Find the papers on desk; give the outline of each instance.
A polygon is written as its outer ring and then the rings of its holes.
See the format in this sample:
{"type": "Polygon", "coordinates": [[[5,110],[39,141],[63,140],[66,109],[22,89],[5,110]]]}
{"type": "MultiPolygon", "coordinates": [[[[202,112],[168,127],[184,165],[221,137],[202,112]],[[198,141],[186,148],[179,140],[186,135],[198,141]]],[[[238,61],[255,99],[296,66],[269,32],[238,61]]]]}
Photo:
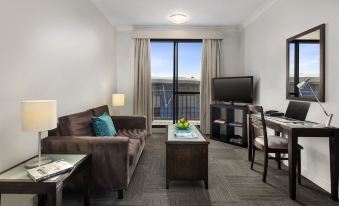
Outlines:
{"type": "Polygon", "coordinates": [[[284,124],[293,127],[310,128],[322,128],[326,126],[324,124],[320,124],[312,122],[289,119],[285,119],[280,117],[273,117],[265,116],[265,119],[276,122],[280,124],[284,124]]]}
{"type": "Polygon", "coordinates": [[[285,124],[290,123],[295,123],[302,122],[304,121],[290,119],[286,119],[281,117],[277,117],[265,116],[265,119],[267,119],[275,121],[282,123],[287,123],[285,124]]]}
{"type": "Polygon", "coordinates": [[[323,124],[314,123],[310,122],[296,122],[292,123],[288,123],[286,124],[292,127],[310,128],[325,128],[325,125],[323,124]]]}

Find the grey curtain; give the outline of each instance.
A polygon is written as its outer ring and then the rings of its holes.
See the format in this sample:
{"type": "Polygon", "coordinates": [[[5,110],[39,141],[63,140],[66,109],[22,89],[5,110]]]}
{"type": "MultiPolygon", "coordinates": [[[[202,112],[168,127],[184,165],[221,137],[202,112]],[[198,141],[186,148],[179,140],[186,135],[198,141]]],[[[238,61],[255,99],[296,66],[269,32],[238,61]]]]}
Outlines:
{"type": "Polygon", "coordinates": [[[203,42],[202,60],[201,67],[201,72],[200,95],[200,100],[201,104],[200,111],[200,125],[201,131],[205,134],[210,134],[210,105],[212,101],[212,95],[211,97],[212,87],[212,79],[219,76],[220,67],[221,47],[221,40],[217,39],[204,39],[203,42]]]}
{"type": "Polygon", "coordinates": [[[134,109],[134,115],[142,115],[147,117],[146,129],[148,134],[152,134],[152,106],[151,75],[151,70],[150,47],[150,39],[137,38],[135,39],[134,58],[134,103],[133,101],[134,109]]]}

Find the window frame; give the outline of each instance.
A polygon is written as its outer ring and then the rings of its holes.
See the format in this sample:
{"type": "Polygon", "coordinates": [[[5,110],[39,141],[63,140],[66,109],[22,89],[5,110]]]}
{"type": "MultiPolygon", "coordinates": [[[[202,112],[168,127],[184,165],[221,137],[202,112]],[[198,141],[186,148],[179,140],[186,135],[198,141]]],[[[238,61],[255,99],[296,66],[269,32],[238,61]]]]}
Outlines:
{"type": "MultiPolygon", "coordinates": [[[[173,44],[173,95],[173,99],[172,103],[173,113],[172,112],[173,124],[174,124],[178,121],[179,109],[178,111],[179,104],[177,96],[181,94],[181,95],[200,94],[200,90],[199,92],[178,91],[178,84],[179,86],[178,79],[178,64],[179,58],[178,60],[179,46],[178,48],[179,43],[203,43],[203,39],[150,39],[150,43],[155,42],[172,42],[173,44]]],[[[162,126],[156,125],[158,126],[153,125],[154,128],[162,128],[166,126],[162,126]]]]}

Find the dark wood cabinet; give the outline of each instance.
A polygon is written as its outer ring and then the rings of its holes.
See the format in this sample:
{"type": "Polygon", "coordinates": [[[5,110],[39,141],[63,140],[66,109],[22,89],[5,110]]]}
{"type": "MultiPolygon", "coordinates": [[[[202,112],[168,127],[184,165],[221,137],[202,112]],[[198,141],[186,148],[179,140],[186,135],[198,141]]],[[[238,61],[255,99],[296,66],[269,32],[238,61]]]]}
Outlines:
{"type": "Polygon", "coordinates": [[[207,142],[193,143],[195,142],[171,143],[167,143],[166,146],[166,168],[167,168],[166,172],[167,176],[166,181],[166,187],[168,190],[169,186],[170,180],[191,180],[195,181],[200,180],[204,180],[206,190],[208,187],[208,142],[207,142]]]}
{"type": "Polygon", "coordinates": [[[247,105],[220,104],[210,104],[210,129],[211,139],[220,141],[240,146],[247,147],[248,143],[247,136],[247,105]]]}
{"type": "Polygon", "coordinates": [[[204,180],[205,188],[208,189],[208,147],[209,143],[195,126],[191,127],[191,131],[197,135],[198,137],[194,139],[184,139],[176,138],[173,134],[175,130],[173,125],[169,125],[167,129],[168,133],[168,139],[166,142],[166,189],[169,189],[170,181],[175,180],[186,180],[193,181],[204,180]]]}

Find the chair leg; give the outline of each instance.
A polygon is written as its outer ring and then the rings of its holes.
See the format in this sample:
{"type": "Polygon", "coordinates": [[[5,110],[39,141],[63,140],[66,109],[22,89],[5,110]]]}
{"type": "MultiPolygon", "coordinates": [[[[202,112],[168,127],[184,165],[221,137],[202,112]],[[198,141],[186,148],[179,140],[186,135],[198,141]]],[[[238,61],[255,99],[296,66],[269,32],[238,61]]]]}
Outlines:
{"type": "Polygon", "coordinates": [[[253,146],[252,153],[252,157],[251,166],[251,170],[253,170],[253,166],[255,157],[255,150],[256,150],[253,146]]]}
{"type": "Polygon", "coordinates": [[[266,182],[267,171],[268,167],[268,155],[267,151],[263,151],[265,152],[264,165],[263,180],[262,178],[263,182],[266,182]]]}
{"type": "Polygon", "coordinates": [[[123,199],[124,194],[124,190],[122,189],[120,190],[118,190],[118,199],[123,199]]]}
{"type": "Polygon", "coordinates": [[[281,170],[281,153],[276,153],[275,156],[276,154],[276,158],[278,169],[281,170]]]}
{"type": "Polygon", "coordinates": [[[302,178],[301,171],[301,150],[299,149],[298,148],[298,152],[297,156],[298,154],[297,161],[298,161],[297,166],[298,180],[298,184],[301,185],[301,176],[302,178]]]}

